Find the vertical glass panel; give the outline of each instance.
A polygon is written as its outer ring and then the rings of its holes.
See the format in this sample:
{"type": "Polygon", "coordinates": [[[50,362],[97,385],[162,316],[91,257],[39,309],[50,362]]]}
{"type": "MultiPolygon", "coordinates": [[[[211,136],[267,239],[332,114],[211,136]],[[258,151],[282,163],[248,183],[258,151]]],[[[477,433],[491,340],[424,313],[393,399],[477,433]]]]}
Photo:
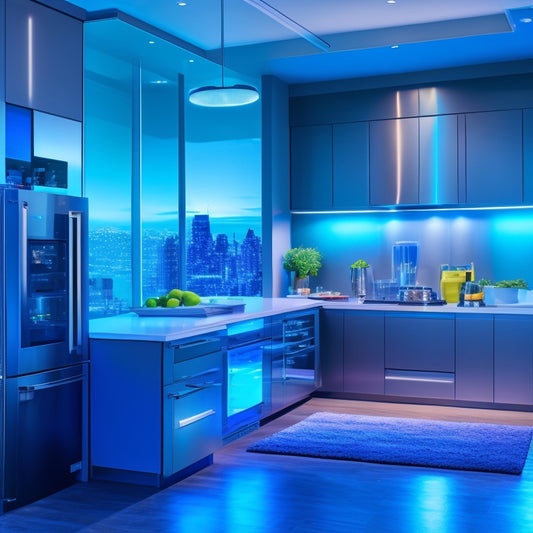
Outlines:
{"type": "Polygon", "coordinates": [[[67,277],[66,243],[62,241],[45,241],[29,240],[28,245],[28,263],[27,274],[28,299],[27,308],[23,310],[21,333],[23,347],[39,345],[62,341],[66,339],[68,319],[67,277]]]}
{"type": "Polygon", "coordinates": [[[260,103],[255,103],[241,108],[215,109],[204,109],[188,104],[187,109],[186,179],[187,231],[187,288],[203,296],[218,295],[259,296],[262,290],[261,192],[261,178],[260,103]]]}
{"type": "Polygon", "coordinates": [[[34,110],[33,117],[33,156],[32,160],[33,174],[33,182],[36,190],[46,190],[57,193],[63,193],[75,196],[81,196],[82,154],[82,127],[80,122],[40,112],[34,110]]]}
{"type": "Polygon", "coordinates": [[[95,49],[86,46],[85,55],[85,191],[89,199],[89,263],[90,293],[89,297],[90,317],[112,314],[127,310],[131,303],[132,286],[131,261],[132,236],[131,231],[132,119],[132,66],[126,62],[95,49]]]}
{"type": "Polygon", "coordinates": [[[5,127],[6,131],[5,142],[5,148],[6,182],[17,185],[24,185],[31,174],[31,159],[32,151],[31,147],[32,131],[32,112],[28,109],[7,104],[5,107],[5,127]]]}
{"type": "Polygon", "coordinates": [[[143,300],[149,297],[167,294],[171,289],[180,287],[180,269],[178,205],[178,133],[179,126],[178,105],[179,100],[177,76],[172,79],[152,71],[143,70],[142,77],[142,200],[142,288],[143,300]]]}

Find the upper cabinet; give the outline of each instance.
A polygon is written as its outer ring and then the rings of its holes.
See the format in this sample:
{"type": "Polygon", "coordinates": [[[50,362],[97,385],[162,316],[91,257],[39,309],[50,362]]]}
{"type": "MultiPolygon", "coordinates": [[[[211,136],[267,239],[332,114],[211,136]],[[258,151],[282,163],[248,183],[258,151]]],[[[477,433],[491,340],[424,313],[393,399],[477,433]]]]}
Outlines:
{"type": "Polygon", "coordinates": [[[466,203],[471,204],[515,205],[523,202],[523,143],[522,110],[505,110],[479,113],[471,113],[466,115],[466,203]]]}
{"type": "Polygon", "coordinates": [[[6,102],[80,121],[82,117],[83,35],[83,22],[77,19],[28,0],[6,0],[6,58],[5,73],[6,102]]]}
{"type": "Polygon", "coordinates": [[[314,210],[349,209],[355,206],[368,206],[368,143],[368,122],[360,123],[293,127],[291,131],[291,209],[314,210]]]}
{"type": "Polygon", "coordinates": [[[418,204],[418,118],[405,118],[380,121],[371,121],[370,126],[370,204],[376,206],[383,205],[418,204]]]}
{"type": "Polygon", "coordinates": [[[441,115],[443,116],[419,117],[419,203],[427,205],[438,205],[455,204],[461,201],[461,197],[459,193],[459,169],[458,160],[460,151],[458,139],[459,127],[457,115],[441,115]]]}
{"type": "Polygon", "coordinates": [[[524,135],[523,140],[524,144],[523,148],[524,166],[524,203],[529,204],[533,204],[533,108],[523,110],[524,130],[524,135]]]}
{"type": "Polygon", "coordinates": [[[291,129],[291,209],[320,210],[331,209],[332,203],[332,128],[328,125],[322,126],[296,127],[291,129]]]}
{"type": "Polygon", "coordinates": [[[348,124],[339,124],[333,125],[333,168],[332,172],[333,190],[333,209],[349,209],[355,206],[369,206],[369,129],[367,121],[348,124]]]}
{"type": "Polygon", "coordinates": [[[366,90],[291,98],[293,210],[344,210],[386,206],[489,206],[533,204],[533,94],[530,90],[533,74],[471,80],[452,81],[429,87],[399,91],[379,89],[374,92],[366,90]],[[302,133],[303,129],[312,138],[305,142],[302,133]],[[304,184],[306,192],[296,192],[304,184]]]}
{"type": "Polygon", "coordinates": [[[458,189],[458,119],[456,115],[399,119],[370,122],[370,196],[372,205],[435,205],[454,204],[459,201],[458,189]]]}

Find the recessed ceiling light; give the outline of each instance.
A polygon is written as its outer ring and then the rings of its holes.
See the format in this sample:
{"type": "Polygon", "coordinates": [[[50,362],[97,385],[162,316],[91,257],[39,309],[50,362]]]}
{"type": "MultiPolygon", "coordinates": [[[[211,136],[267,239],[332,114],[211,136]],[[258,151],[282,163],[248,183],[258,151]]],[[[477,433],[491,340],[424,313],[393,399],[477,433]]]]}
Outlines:
{"type": "Polygon", "coordinates": [[[398,49],[399,47],[399,45],[392,45],[391,48],[394,49],[398,49]]]}
{"type": "Polygon", "coordinates": [[[152,45],[155,44],[155,41],[151,40],[147,42],[149,43],[148,44],[152,45]]]}
{"type": "Polygon", "coordinates": [[[386,3],[389,4],[395,4],[396,2],[396,0],[386,0],[386,3]]]}
{"type": "Polygon", "coordinates": [[[187,4],[186,2],[180,1],[176,3],[178,4],[177,5],[181,7],[186,6],[187,4]]]}
{"type": "Polygon", "coordinates": [[[533,20],[532,18],[528,17],[524,17],[520,19],[520,22],[525,23],[531,23],[533,20]]]}
{"type": "Polygon", "coordinates": [[[194,63],[194,59],[189,59],[189,63],[194,63]]]}

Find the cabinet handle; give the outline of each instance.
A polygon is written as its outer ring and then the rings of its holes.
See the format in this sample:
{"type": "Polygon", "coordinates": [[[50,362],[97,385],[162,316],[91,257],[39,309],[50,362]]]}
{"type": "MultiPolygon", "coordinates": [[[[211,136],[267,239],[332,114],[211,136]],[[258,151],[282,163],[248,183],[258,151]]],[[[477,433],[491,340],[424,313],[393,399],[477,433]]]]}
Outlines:
{"type": "Polygon", "coordinates": [[[168,394],[168,398],[172,398],[177,400],[182,399],[193,394],[207,389],[221,386],[221,383],[211,382],[213,383],[205,383],[201,385],[188,384],[184,385],[192,390],[182,393],[172,393],[168,394]]]}
{"type": "Polygon", "coordinates": [[[203,412],[184,419],[178,421],[177,428],[182,428],[199,421],[208,417],[215,414],[216,410],[210,409],[203,412]]]}

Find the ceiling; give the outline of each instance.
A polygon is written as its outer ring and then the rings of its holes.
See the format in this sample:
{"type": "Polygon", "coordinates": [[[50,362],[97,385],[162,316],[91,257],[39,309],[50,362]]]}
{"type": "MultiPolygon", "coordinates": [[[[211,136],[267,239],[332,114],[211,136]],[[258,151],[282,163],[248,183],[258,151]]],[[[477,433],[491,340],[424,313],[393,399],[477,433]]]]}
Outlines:
{"type": "MultiPolygon", "coordinates": [[[[273,74],[289,84],[295,84],[386,75],[427,70],[533,59],[533,0],[396,0],[395,4],[382,0],[268,0],[270,5],[330,45],[325,52],[244,0],[224,0],[224,63],[231,69],[251,75],[273,74]]],[[[221,0],[149,0],[72,0],[68,2],[91,12],[115,9],[188,43],[206,53],[207,57],[219,57],[221,37],[221,0]]]]}

